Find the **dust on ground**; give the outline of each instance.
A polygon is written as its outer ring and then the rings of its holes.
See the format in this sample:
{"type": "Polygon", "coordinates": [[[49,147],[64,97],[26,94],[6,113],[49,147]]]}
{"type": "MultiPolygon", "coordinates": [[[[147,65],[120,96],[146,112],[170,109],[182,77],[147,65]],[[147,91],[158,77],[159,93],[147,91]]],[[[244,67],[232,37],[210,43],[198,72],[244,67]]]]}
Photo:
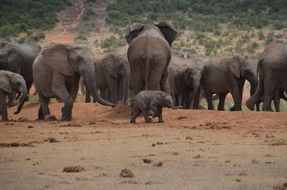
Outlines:
{"type": "MultiPolygon", "coordinates": [[[[9,116],[12,122],[0,122],[0,184],[3,189],[114,189],[273,189],[286,189],[287,175],[287,120],[286,113],[242,112],[222,112],[202,110],[178,110],[164,109],[163,114],[164,123],[157,123],[157,118],[151,123],[144,123],[142,117],[137,118],[137,124],[129,124],[130,108],[123,105],[118,105],[115,109],[97,104],[74,103],[72,122],[49,121],[36,121],[38,104],[26,104],[20,115],[13,115],[14,108],[9,109],[9,116]],[[64,169],[72,167],[75,173],[62,172],[71,170],[64,169]],[[24,117],[28,120],[21,123],[17,120],[24,117]]],[[[59,120],[60,116],[61,103],[50,104],[51,111],[59,120]]]]}

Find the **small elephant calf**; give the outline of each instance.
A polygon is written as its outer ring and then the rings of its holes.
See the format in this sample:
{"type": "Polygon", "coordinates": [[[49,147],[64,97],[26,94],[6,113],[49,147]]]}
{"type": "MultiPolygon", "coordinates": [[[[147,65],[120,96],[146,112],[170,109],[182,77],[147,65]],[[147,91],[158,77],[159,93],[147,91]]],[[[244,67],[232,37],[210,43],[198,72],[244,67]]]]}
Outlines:
{"type": "Polygon", "coordinates": [[[11,72],[2,70],[0,70],[0,113],[2,117],[2,121],[8,121],[7,106],[9,106],[9,102],[11,102],[12,94],[14,93],[18,94],[19,102],[19,104],[17,110],[14,114],[18,114],[21,110],[23,106],[25,101],[28,100],[28,94],[25,80],[22,76],[16,73],[11,72]],[[7,104],[7,96],[9,100],[7,104]]]}
{"type": "Polygon", "coordinates": [[[158,117],[159,121],[158,120],[159,123],[163,122],[162,115],[162,108],[165,107],[176,109],[182,108],[182,106],[174,107],[172,97],[168,94],[162,91],[145,90],[140,92],[139,92],[135,97],[127,100],[127,101],[130,105],[132,108],[130,123],[135,123],[136,121],[136,117],[140,115],[142,113],[146,122],[151,122],[152,119],[148,117],[148,112],[151,111],[153,112],[153,117],[158,117]]]}

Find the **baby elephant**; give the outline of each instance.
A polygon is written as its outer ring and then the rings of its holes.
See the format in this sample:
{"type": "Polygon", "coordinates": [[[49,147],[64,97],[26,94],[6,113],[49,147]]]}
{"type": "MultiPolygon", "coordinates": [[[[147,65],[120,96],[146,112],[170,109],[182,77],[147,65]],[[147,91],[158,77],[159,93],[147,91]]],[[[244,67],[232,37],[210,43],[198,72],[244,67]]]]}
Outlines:
{"type": "Polygon", "coordinates": [[[159,121],[159,123],[163,122],[162,115],[162,108],[165,107],[176,109],[182,108],[182,106],[174,107],[172,97],[168,94],[162,91],[145,90],[140,92],[133,98],[129,99],[128,99],[127,103],[128,102],[132,108],[131,118],[130,123],[135,123],[136,121],[136,117],[140,115],[142,113],[146,122],[151,122],[152,119],[148,117],[148,112],[151,111],[153,112],[153,117],[158,117],[159,121]]]}
{"type": "Polygon", "coordinates": [[[2,121],[8,121],[7,106],[7,96],[9,100],[8,102],[11,102],[10,98],[13,97],[11,94],[16,93],[18,94],[18,98],[20,97],[18,108],[15,114],[18,114],[21,110],[25,102],[28,98],[28,96],[26,84],[24,78],[20,75],[16,73],[11,72],[2,70],[0,70],[0,113],[2,116],[2,121]]]}

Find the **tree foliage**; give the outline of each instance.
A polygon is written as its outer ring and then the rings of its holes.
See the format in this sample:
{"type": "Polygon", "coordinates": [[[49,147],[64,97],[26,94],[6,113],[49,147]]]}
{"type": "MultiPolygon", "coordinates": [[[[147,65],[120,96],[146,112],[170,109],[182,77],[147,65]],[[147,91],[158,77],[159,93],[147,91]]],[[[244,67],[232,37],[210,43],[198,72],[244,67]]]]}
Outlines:
{"type": "Polygon", "coordinates": [[[68,2],[68,0],[0,0],[0,38],[8,38],[12,36],[17,36],[21,32],[26,32],[32,29],[47,30],[53,27],[57,21],[57,17],[56,13],[64,7],[68,2]]]}

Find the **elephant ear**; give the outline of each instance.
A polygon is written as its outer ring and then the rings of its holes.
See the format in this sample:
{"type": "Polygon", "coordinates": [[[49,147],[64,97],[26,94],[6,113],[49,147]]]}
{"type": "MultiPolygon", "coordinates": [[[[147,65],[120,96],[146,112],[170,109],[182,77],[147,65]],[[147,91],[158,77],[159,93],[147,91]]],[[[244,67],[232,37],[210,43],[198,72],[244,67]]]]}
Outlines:
{"type": "Polygon", "coordinates": [[[240,73],[241,73],[240,71],[241,67],[240,63],[241,65],[240,61],[240,57],[236,56],[235,56],[229,60],[228,66],[232,73],[238,78],[240,78],[240,73]]]}
{"type": "Polygon", "coordinates": [[[142,30],[144,26],[144,25],[139,23],[135,23],[133,24],[128,27],[128,31],[126,36],[125,37],[128,44],[130,44],[134,38],[136,38],[142,30]]]}
{"type": "Polygon", "coordinates": [[[102,61],[103,65],[104,68],[107,73],[111,76],[115,78],[117,78],[117,60],[115,56],[115,55],[112,54],[108,54],[108,55],[104,57],[102,61]]]}
{"type": "Polygon", "coordinates": [[[155,25],[161,30],[161,31],[170,45],[172,45],[173,41],[176,39],[177,33],[177,32],[174,28],[170,23],[166,21],[163,21],[155,25]]]}
{"type": "Polygon", "coordinates": [[[0,71],[0,89],[1,89],[6,92],[8,93],[12,93],[13,92],[11,87],[9,77],[7,73],[7,71],[0,71]]]}
{"type": "Polygon", "coordinates": [[[69,59],[69,53],[71,48],[72,50],[72,46],[66,45],[59,43],[52,43],[43,48],[42,52],[42,56],[45,63],[46,64],[50,67],[54,69],[54,70],[63,74],[66,76],[74,76],[74,72],[70,64],[69,59]]]}

